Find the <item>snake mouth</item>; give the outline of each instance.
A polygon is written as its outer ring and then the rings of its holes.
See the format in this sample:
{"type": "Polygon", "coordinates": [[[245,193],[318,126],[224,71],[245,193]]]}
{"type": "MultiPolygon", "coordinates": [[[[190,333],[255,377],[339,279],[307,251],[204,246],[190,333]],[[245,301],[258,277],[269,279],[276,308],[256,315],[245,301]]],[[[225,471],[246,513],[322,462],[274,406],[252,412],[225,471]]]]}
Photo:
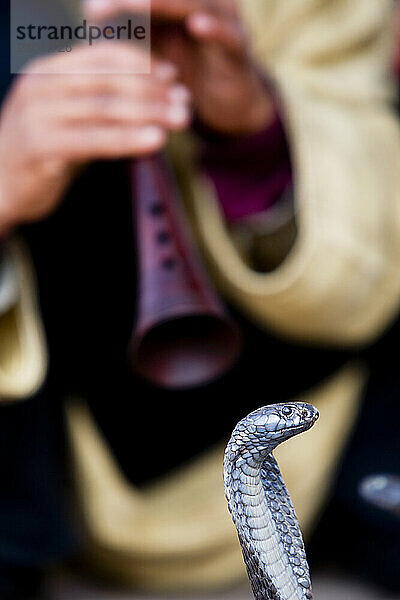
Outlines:
{"type": "Polygon", "coordinates": [[[291,427],[288,431],[295,433],[300,432],[304,432],[308,430],[313,425],[310,423],[304,423],[297,426],[291,427]]]}
{"type": "Polygon", "coordinates": [[[311,426],[315,424],[318,420],[320,416],[320,414],[318,410],[316,408],[315,411],[312,417],[311,422],[311,426]]]}

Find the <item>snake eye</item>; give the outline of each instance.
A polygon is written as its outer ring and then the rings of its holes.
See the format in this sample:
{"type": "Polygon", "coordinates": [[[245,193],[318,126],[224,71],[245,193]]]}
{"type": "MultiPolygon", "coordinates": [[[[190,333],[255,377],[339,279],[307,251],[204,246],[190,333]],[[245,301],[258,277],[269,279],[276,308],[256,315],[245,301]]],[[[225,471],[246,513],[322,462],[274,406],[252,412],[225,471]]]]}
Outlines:
{"type": "Polygon", "coordinates": [[[293,413],[293,408],[288,406],[286,406],[282,408],[282,414],[288,417],[292,415],[293,413]]]}

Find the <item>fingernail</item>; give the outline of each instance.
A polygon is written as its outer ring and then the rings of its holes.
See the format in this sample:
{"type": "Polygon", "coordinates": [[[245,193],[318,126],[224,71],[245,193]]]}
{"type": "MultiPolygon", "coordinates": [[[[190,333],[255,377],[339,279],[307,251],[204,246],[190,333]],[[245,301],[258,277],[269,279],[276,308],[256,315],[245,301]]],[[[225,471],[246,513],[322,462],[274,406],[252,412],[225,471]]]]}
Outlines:
{"type": "Polygon", "coordinates": [[[85,8],[90,10],[94,12],[103,10],[110,7],[110,0],[84,0],[84,4],[85,8]]]}
{"type": "Polygon", "coordinates": [[[155,76],[163,80],[169,81],[177,75],[177,68],[171,63],[160,63],[154,67],[153,72],[155,76]]]}
{"type": "Polygon", "coordinates": [[[168,119],[171,124],[176,125],[182,125],[186,123],[189,117],[189,110],[184,106],[173,106],[168,109],[168,119]]]}
{"type": "Polygon", "coordinates": [[[180,84],[172,87],[168,92],[168,96],[171,102],[176,103],[182,103],[189,102],[191,98],[191,94],[189,90],[186,86],[180,84]]]}
{"type": "Polygon", "coordinates": [[[161,143],[164,134],[162,129],[156,126],[149,126],[141,129],[139,134],[143,143],[151,145],[161,143]]]}
{"type": "Polygon", "coordinates": [[[216,21],[214,17],[210,15],[206,14],[194,14],[191,18],[191,23],[192,27],[195,27],[198,31],[207,32],[211,29],[213,29],[216,21]]]}

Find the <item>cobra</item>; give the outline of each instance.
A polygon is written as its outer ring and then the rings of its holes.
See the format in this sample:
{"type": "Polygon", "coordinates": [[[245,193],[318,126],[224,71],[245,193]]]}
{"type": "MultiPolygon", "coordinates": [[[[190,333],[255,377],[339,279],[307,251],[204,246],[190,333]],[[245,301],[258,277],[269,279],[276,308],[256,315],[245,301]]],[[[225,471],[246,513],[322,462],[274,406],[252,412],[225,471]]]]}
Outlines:
{"type": "Polygon", "coordinates": [[[311,582],[303,539],[293,505],[273,453],[278,445],[292,437],[310,429],[319,417],[317,409],[309,404],[297,402],[265,406],[251,413],[236,425],[226,449],[224,463],[224,480],[226,497],[233,521],[236,526],[249,579],[256,600],[310,600],[312,596],[311,582]]]}

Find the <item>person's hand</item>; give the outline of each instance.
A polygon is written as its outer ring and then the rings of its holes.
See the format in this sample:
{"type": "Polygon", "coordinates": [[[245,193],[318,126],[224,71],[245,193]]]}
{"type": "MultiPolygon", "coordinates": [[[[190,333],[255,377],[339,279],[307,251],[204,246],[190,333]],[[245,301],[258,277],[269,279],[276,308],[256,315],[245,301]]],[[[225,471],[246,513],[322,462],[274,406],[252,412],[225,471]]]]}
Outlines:
{"type": "Polygon", "coordinates": [[[152,75],[129,75],[101,74],[107,69],[108,73],[117,73],[121,64],[141,64],[145,57],[131,44],[104,42],[90,48],[76,47],[69,55],[44,57],[33,62],[28,73],[18,77],[11,88],[1,110],[0,119],[0,235],[17,224],[42,218],[55,208],[79,166],[92,160],[134,157],[157,151],[165,144],[168,131],[186,127],[191,119],[188,104],[190,94],[183,85],[176,82],[176,68],[167,62],[153,59],[152,75]],[[78,66],[78,72],[96,73],[87,75],[72,74],[57,75],[60,71],[73,68],[73,60],[78,66]]]}
{"type": "MultiPolygon", "coordinates": [[[[244,29],[240,19],[235,0],[152,0],[151,4],[154,27],[152,42],[154,50],[178,66],[181,80],[190,88],[193,96],[194,107],[200,119],[206,126],[226,134],[245,134],[257,132],[266,127],[273,117],[273,103],[264,82],[249,57],[244,29]]],[[[119,14],[143,12],[149,0],[86,0],[85,5],[86,17],[104,21],[119,14]]]]}

